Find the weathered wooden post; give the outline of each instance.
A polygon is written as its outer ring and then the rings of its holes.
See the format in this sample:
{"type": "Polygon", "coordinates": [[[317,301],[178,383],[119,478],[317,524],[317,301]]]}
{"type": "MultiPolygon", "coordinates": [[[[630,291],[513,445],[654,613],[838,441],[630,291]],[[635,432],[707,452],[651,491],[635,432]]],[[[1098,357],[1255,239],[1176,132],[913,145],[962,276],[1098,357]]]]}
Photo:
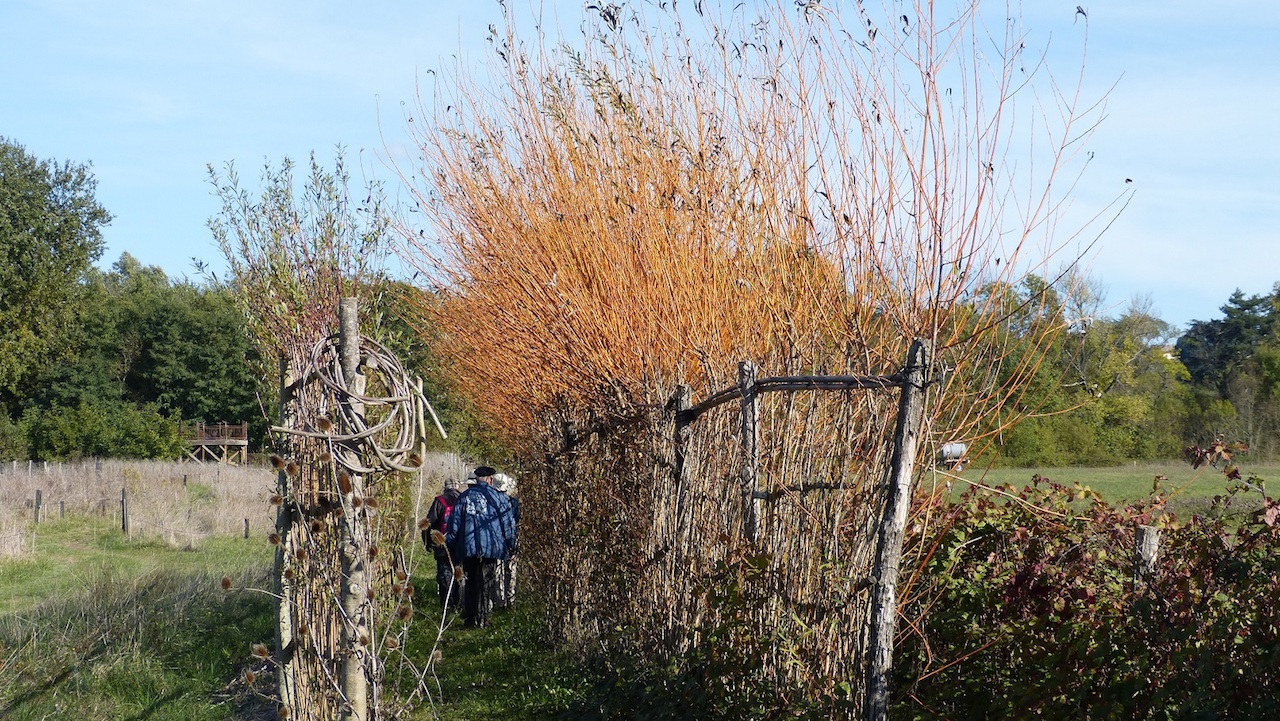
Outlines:
{"type": "MultiPolygon", "coordinates": [[[[293,645],[293,624],[294,592],[291,574],[286,572],[294,544],[293,523],[293,503],[289,477],[283,461],[277,473],[277,493],[282,499],[276,509],[275,530],[280,541],[275,547],[273,563],[273,588],[277,601],[275,632],[275,647],[279,661],[275,671],[282,706],[301,714],[293,654],[285,651],[293,645]]],[[[291,428],[289,377],[289,360],[283,352],[279,358],[279,423],[282,428],[291,428]]],[[[287,437],[282,439],[286,449],[290,442],[287,437]]],[[[184,473],[184,487],[188,477],[184,473]]]]}
{"type": "Polygon", "coordinates": [[[692,404],[692,387],[682,384],[677,386],[672,402],[672,411],[674,415],[673,462],[672,478],[676,500],[676,534],[672,541],[674,547],[682,548],[684,535],[686,469],[689,442],[692,432],[691,423],[681,421],[680,414],[689,409],[692,404]]]}
{"type": "Polygon", "coordinates": [[[122,532],[127,538],[129,535],[128,510],[127,499],[127,489],[122,486],[121,493],[121,499],[120,503],[121,509],[121,526],[122,532]]]}
{"type": "MultiPolygon", "coordinates": [[[[371,641],[367,625],[368,585],[364,541],[366,536],[362,520],[364,513],[353,502],[359,497],[363,505],[364,490],[362,477],[354,473],[350,476],[351,492],[342,494],[343,515],[340,520],[340,544],[342,556],[342,574],[341,603],[343,611],[343,633],[342,690],[347,702],[341,713],[342,721],[366,721],[368,717],[368,691],[365,667],[371,641]]],[[[357,299],[343,297],[340,301],[339,355],[343,381],[351,394],[362,394],[364,390],[363,376],[359,372],[360,348],[357,299]]],[[[348,395],[343,401],[345,418],[363,415],[363,404],[348,395]]],[[[343,434],[350,435],[357,429],[344,427],[343,434]]]]}
{"type": "Polygon", "coordinates": [[[741,453],[740,482],[744,504],[744,531],[747,538],[753,543],[759,541],[760,511],[760,500],[757,493],[759,458],[759,414],[758,395],[756,389],[756,365],[750,360],[739,362],[738,378],[741,395],[740,431],[741,453]]]}
{"type": "Polygon", "coordinates": [[[1154,574],[1156,560],[1158,555],[1160,531],[1158,527],[1147,525],[1139,525],[1136,532],[1135,557],[1135,562],[1133,574],[1133,582],[1136,588],[1138,584],[1148,582],[1154,574]]]}
{"type": "Polygon", "coordinates": [[[59,501],[59,507],[60,511],[59,516],[60,520],[65,518],[65,501],[59,501]]]}
{"type": "Polygon", "coordinates": [[[918,443],[922,432],[925,380],[932,353],[931,345],[918,339],[911,344],[904,372],[890,466],[884,482],[884,496],[873,572],[874,580],[867,659],[863,713],[865,721],[885,721],[888,716],[890,675],[897,615],[896,592],[901,554],[911,497],[911,488],[918,443]]]}
{"type": "Polygon", "coordinates": [[[35,492],[34,505],[34,520],[37,525],[41,519],[42,493],[42,490],[38,488],[35,492]]]}

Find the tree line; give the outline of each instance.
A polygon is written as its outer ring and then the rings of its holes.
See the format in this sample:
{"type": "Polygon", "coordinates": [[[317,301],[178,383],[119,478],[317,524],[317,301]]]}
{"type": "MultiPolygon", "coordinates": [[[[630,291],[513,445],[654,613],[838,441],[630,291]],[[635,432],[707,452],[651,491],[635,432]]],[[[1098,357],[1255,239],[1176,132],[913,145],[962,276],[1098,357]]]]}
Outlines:
{"type": "MultiPolygon", "coordinates": [[[[143,265],[126,252],[107,271],[95,267],[105,248],[100,231],[112,218],[93,196],[97,185],[89,165],[39,159],[13,140],[0,138],[0,459],[59,460],[87,456],[176,457],[182,452],[181,422],[250,422],[252,438],[261,439],[274,406],[274,362],[263,358],[246,321],[234,282],[169,278],[160,268],[143,265]]],[[[1052,323],[1065,327],[1017,401],[1032,417],[1007,429],[996,429],[991,453],[998,464],[1026,466],[1098,465],[1178,457],[1188,445],[1205,445],[1220,436],[1249,445],[1258,458],[1275,458],[1280,444],[1280,283],[1268,295],[1231,294],[1215,319],[1193,321],[1183,333],[1155,315],[1148,301],[1133,300],[1120,313],[1107,312],[1105,292],[1098,282],[1069,274],[1053,283],[1033,276],[1017,287],[988,286],[975,295],[1008,305],[1003,331],[1014,337],[1035,337],[1034,328],[1052,323]]],[[[379,277],[378,310],[385,339],[422,372],[435,399],[459,433],[461,446],[487,443],[466,401],[452,395],[438,361],[422,338],[433,338],[404,309],[421,303],[420,290],[379,277]]]]}

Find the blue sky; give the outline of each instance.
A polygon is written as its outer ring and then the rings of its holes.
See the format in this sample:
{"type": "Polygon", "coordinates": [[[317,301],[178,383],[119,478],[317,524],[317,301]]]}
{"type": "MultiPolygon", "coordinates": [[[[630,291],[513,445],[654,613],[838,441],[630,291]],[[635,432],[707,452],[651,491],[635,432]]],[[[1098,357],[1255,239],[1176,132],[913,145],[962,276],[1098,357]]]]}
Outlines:
{"type": "MultiPolygon", "coordinates": [[[[414,102],[416,78],[460,53],[480,59],[488,25],[500,18],[496,1],[368,0],[364,3],[284,0],[2,0],[0,8],[0,131],[39,157],[93,162],[100,200],[116,218],[105,231],[107,266],[124,251],[175,276],[190,275],[192,256],[222,266],[205,221],[219,209],[207,183],[206,165],[234,161],[245,183],[255,186],[262,163],[287,155],[301,161],[314,149],[327,161],[341,142],[358,181],[362,173],[391,177],[381,157],[407,140],[400,102],[414,102]]],[[[1118,195],[1128,177],[1137,193],[1088,262],[1089,271],[1108,287],[1111,307],[1119,311],[1134,294],[1149,294],[1159,315],[1175,324],[1214,317],[1232,289],[1265,293],[1280,279],[1280,47],[1280,2],[1255,1],[1112,0],[1089,3],[1088,91],[1098,95],[1111,86],[1106,118],[1092,144],[1097,157],[1074,195],[1073,211],[1084,218],[1118,195]]],[[[1023,9],[1033,39],[1051,36],[1069,61],[1080,44],[1076,1],[1035,0],[1023,9]]],[[[546,3],[548,16],[560,12],[574,28],[582,2],[546,3]]]]}

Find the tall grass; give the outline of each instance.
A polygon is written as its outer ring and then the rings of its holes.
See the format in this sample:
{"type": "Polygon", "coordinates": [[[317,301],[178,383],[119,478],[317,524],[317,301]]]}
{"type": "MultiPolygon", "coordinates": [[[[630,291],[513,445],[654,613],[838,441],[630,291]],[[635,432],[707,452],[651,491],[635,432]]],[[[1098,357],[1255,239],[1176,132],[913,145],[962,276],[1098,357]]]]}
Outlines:
{"type": "Polygon", "coordinates": [[[0,464],[0,555],[16,556],[30,549],[36,490],[42,492],[42,520],[55,519],[62,515],[112,518],[119,528],[121,491],[127,492],[130,537],[157,538],[177,547],[194,547],[211,536],[242,534],[247,519],[251,535],[264,538],[273,521],[268,503],[273,475],[266,469],[251,466],[203,465],[156,461],[90,460],[61,464],[27,464],[19,462],[0,464]]]}

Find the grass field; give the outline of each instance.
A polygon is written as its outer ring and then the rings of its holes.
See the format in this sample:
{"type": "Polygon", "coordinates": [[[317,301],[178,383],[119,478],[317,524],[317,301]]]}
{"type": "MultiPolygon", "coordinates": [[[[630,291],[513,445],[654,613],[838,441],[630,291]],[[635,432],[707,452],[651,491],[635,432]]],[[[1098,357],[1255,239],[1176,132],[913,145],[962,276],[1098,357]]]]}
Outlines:
{"type": "MultiPolygon", "coordinates": [[[[1213,496],[1225,494],[1231,489],[1241,487],[1240,483],[1226,479],[1221,470],[1209,466],[1193,469],[1188,463],[1164,463],[1134,464],[1109,467],[1072,467],[1045,469],[971,467],[958,474],[937,473],[934,482],[942,484],[951,479],[953,495],[962,492],[974,483],[997,487],[1007,483],[1019,488],[1030,483],[1035,474],[1069,486],[1075,483],[1091,488],[1112,504],[1138,500],[1151,496],[1155,477],[1165,477],[1160,482],[1166,494],[1172,496],[1171,506],[1176,509],[1194,511],[1206,505],[1213,496]]],[[[1241,463],[1241,473],[1247,480],[1252,474],[1263,480],[1280,481],[1280,464],[1251,465],[1246,461],[1241,463]]]]}

